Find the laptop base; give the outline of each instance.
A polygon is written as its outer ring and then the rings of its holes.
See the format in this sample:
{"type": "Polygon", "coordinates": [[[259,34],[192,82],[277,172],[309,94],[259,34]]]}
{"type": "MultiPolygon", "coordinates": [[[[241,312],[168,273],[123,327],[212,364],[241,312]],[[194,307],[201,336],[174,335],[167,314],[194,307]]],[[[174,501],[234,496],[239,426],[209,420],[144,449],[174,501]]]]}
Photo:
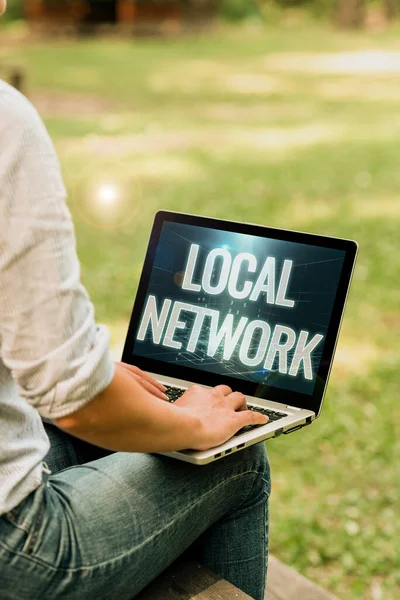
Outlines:
{"type": "MultiPolygon", "coordinates": [[[[155,453],[193,464],[202,465],[215,461],[235,452],[239,451],[251,445],[298,430],[307,425],[311,424],[316,417],[314,412],[304,409],[300,409],[279,403],[263,399],[251,397],[246,397],[248,406],[255,406],[283,413],[286,416],[274,422],[259,426],[249,431],[237,434],[222,444],[213,448],[204,451],[200,451],[189,449],[180,451],[155,453]]],[[[187,381],[168,377],[154,373],[150,373],[155,379],[164,385],[176,388],[187,389],[193,384],[187,381]]]]}

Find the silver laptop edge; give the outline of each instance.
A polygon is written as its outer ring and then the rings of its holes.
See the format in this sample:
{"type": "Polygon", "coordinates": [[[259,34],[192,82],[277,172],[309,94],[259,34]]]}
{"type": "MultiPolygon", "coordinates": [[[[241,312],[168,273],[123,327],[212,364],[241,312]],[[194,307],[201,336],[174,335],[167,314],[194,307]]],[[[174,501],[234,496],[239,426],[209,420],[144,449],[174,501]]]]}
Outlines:
{"type": "MultiPolygon", "coordinates": [[[[246,398],[248,404],[258,406],[287,414],[287,416],[280,419],[276,422],[272,422],[249,431],[234,436],[222,444],[218,446],[205,451],[187,450],[171,452],[156,453],[175,458],[198,465],[206,464],[249,446],[279,435],[291,432],[311,423],[316,417],[315,413],[311,411],[283,404],[274,401],[248,396],[246,398]]],[[[167,386],[171,386],[186,389],[193,385],[192,382],[169,377],[155,373],[149,373],[161,383],[167,386]]]]}

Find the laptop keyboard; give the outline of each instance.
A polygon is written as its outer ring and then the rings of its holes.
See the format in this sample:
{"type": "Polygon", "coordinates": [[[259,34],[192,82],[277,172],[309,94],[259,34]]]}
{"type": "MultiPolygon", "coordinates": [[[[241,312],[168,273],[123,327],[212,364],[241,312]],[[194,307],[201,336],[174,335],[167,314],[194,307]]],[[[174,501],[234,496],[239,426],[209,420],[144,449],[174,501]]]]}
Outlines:
{"type": "MultiPolygon", "coordinates": [[[[287,414],[272,410],[273,409],[264,408],[248,404],[248,409],[253,411],[258,412],[268,417],[268,424],[276,421],[287,416],[287,414]]],[[[259,424],[254,425],[249,425],[242,428],[237,432],[236,432],[235,436],[252,430],[261,426],[263,426],[259,424]]]]}
{"type": "Polygon", "coordinates": [[[168,399],[171,403],[175,402],[177,399],[181,397],[186,390],[187,389],[183,389],[176,387],[168,386],[164,386],[166,387],[165,394],[167,395],[168,399]]]}
{"type": "MultiPolygon", "coordinates": [[[[268,416],[270,423],[274,422],[278,420],[287,416],[287,414],[276,411],[270,409],[248,404],[248,409],[268,416]]],[[[178,398],[182,396],[186,389],[182,389],[177,387],[170,386],[166,386],[166,390],[165,393],[171,403],[175,402],[178,398]]],[[[263,425],[249,425],[240,429],[235,435],[238,435],[252,430],[263,425]]]]}

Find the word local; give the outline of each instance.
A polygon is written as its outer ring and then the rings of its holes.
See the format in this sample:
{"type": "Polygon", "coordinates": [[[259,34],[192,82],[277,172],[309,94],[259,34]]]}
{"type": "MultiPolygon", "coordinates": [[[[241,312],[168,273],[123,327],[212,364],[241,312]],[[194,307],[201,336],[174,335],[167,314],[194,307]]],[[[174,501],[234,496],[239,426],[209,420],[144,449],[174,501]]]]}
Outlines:
{"type": "MultiPolygon", "coordinates": [[[[308,331],[301,330],[298,336],[294,330],[288,326],[277,324],[272,328],[266,321],[258,319],[250,321],[248,317],[242,316],[235,326],[233,314],[228,313],[220,325],[220,311],[188,303],[165,298],[159,312],[157,308],[157,298],[153,295],[149,295],[139,328],[137,339],[144,341],[150,327],[153,343],[178,350],[195,353],[200,340],[205,345],[207,357],[213,357],[221,346],[223,360],[230,360],[235,350],[238,349],[238,358],[243,365],[254,368],[263,365],[264,369],[271,370],[277,359],[279,373],[296,376],[301,368],[306,379],[313,380],[313,375],[311,354],[324,337],[317,333],[309,340],[310,335],[308,331]],[[183,342],[173,338],[177,330],[188,330],[183,342]],[[186,319],[182,320],[181,313],[186,313],[186,319]]],[[[247,298],[251,301],[258,301],[260,294],[265,294],[265,303],[294,308],[295,302],[286,297],[293,262],[289,260],[284,261],[278,286],[276,286],[275,257],[267,257],[254,283],[248,280],[238,290],[238,280],[244,264],[247,263],[247,271],[254,274],[257,269],[257,258],[249,253],[240,253],[233,260],[229,251],[224,248],[217,248],[210,251],[205,262],[201,284],[192,282],[198,257],[199,246],[193,244],[190,248],[188,259],[182,282],[182,289],[197,294],[202,291],[211,295],[221,294],[227,290],[231,297],[237,299],[247,298]],[[213,274],[216,268],[215,264],[218,257],[222,260],[218,281],[213,281],[213,274]]]]}

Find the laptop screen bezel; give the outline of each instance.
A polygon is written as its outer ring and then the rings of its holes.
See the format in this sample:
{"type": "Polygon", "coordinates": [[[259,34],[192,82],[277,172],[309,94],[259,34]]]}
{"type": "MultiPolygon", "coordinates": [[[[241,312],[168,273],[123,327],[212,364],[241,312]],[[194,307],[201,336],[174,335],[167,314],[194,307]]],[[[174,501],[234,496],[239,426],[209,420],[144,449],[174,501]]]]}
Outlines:
{"type": "Polygon", "coordinates": [[[155,217],[145,259],[131,316],[121,361],[134,365],[145,371],[174,378],[210,386],[225,384],[248,396],[264,398],[303,409],[307,409],[319,414],[327,384],[355,262],[358,246],[356,241],[269,227],[167,211],[159,211],[155,217]],[[309,395],[290,390],[256,383],[171,363],[134,354],[134,346],[158,243],[163,224],[168,221],[200,227],[245,234],[254,236],[341,250],[345,251],[345,257],[324,345],[321,361],[318,370],[313,394],[309,395]]]}

